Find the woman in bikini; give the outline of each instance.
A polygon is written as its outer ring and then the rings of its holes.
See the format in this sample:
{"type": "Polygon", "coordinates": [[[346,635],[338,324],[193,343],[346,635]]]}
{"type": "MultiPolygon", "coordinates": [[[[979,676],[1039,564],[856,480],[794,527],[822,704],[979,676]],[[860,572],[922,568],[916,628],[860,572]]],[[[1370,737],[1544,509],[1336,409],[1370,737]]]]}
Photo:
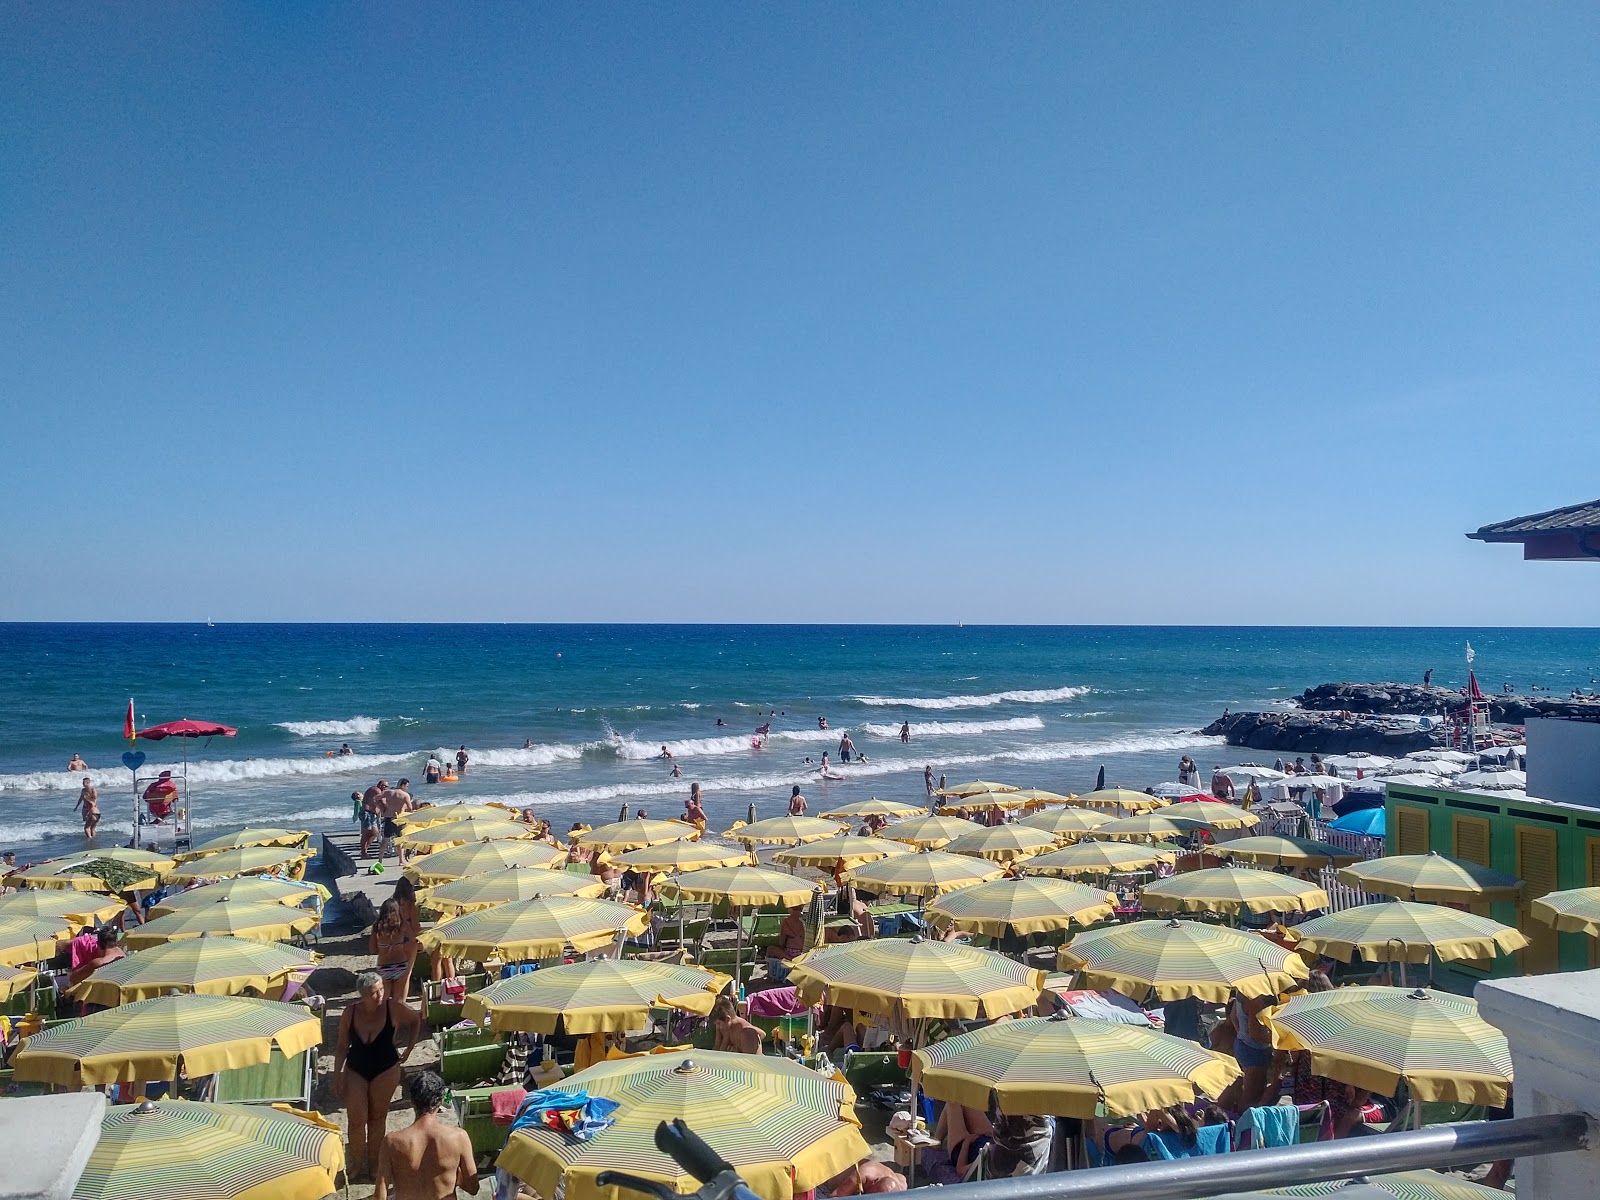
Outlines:
{"type": "Polygon", "coordinates": [[[385,1136],[389,1106],[401,1079],[401,1065],[408,1059],[422,1025],[415,1012],[389,995],[382,977],[375,972],[362,972],[357,978],[358,998],[345,1009],[340,1018],[334,1065],[333,1086],[346,1104],[349,1133],[349,1169],[354,1183],[371,1180],[373,1160],[385,1136]]]}
{"type": "MultiPolygon", "coordinates": [[[[396,895],[384,901],[380,908],[370,936],[370,950],[376,957],[376,972],[389,986],[391,995],[402,1004],[407,1003],[410,979],[420,947],[417,937],[421,927],[416,917],[414,892],[410,895],[412,916],[408,919],[397,887],[396,895]]],[[[401,880],[409,888],[410,882],[401,880]]]]}

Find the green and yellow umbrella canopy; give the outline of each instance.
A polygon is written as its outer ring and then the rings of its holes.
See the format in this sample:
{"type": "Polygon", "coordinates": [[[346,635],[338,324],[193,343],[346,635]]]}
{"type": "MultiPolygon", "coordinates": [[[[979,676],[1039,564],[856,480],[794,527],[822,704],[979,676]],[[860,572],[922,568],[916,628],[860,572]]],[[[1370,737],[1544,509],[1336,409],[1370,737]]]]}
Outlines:
{"type": "Polygon", "coordinates": [[[924,806],[882,800],[874,797],[823,812],[821,816],[827,819],[851,820],[875,816],[894,819],[923,815],[927,810],[924,806]]]}
{"type": "Polygon", "coordinates": [[[607,901],[566,897],[545,897],[509,903],[455,917],[423,932],[419,940],[433,953],[482,961],[497,957],[504,961],[523,961],[560,956],[568,945],[581,954],[611,943],[620,931],[637,935],[648,926],[648,913],[630,906],[607,901]]]}
{"type": "Polygon", "coordinates": [[[743,847],[732,847],[709,841],[680,840],[640,848],[615,855],[609,860],[613,865],[653,874],[676,873],[714,867],[733,866],[750,862],[751,851],[743,847]]]}
{"type": "Polygon", "coordinates": [[[16,918],[35,918],[58,919],[65,921],[73,931],[97,921],[107,921],[119,915],[126,907],[121,899],[84,892],[29,888],[0,896],[0,921],[16,918]]]}
{"type": "MultiPolygon", "coordinates": [[[[1530,909],[1536,918],[1562,932],[1584,933],[1592,937],[1600,937],[1600,887],[1587,887],[1549,893],[1531,902],[1530,909]]],[[[0,902],[0,915],[4,915],[4,904],[0,902]]]]}
{"type": "Polygon", "coordinates": [[[964,834],[950,842],[943,848],[945,852],[983,858],[993,862],[1008,863],[1031,857],[1056,846],[1056,838],[1049,833],[1017,824],[1005,824],[964,834]]]}
{"type": "Polygon", "coordinates": [[[936,925],[984,935],[1001,936],[1011,933],[1021,935],[1066,928],[1071,924],[1087,925],[1112,915],[1117,897],[1099,889],[1046,877],[1030,877],[1018,879],[1001,879],[968,887],[941,896],[928,907],[927,914],[936,925]]]}
{"type": "Polygon", "coordinates": [[[989,1107],[991,1091],[998,1094],[999,1108],[1007,1114],[1094,1118],[1100,1104],[1114,1117],[1196,1100],[1197,1091],[1216,1097],[1241,1073],[1233,1059],[1173,1036],[1138,1026],[1091,1019],[1062,1016],[1011,1020],[951,1038],[915,1052],[915,1076],[926,1095],[984,1110],[989,1107]]]}
{"type": "Polygon", "coordinates": [[[647,1026],[651,1008],[672,1008],[708,1016],[719,992],[730,982],[729,977],[693,966],[638,960],[597,959],[544,969],[503,979],[467,996],[462,1015],[499,1033],[511,1031],[552,1034],[560,1021],[566,1034],[577,1035],[635,1029],[647,1026]]]}
{"type": "Polygon", "coordinates": [[[892,895],[908,895],[928,897],[997,878],[1003,873],[1003,868],[986,860],[967,855],[951,854],[935,850],[924,850],[917,854],[894,856],[863,864],[844,873],[846,881],[869,892],[892,895]]]}
{"type": "Polygon", "coordinates": [[[1313,883],[1263,870],[1235,867],[1218,867],[1181,874],[1148,884],[1141,890],[1142,907],[1155,911],[1180,910],[1223,913],[1309,912],[1328,907],[1330,901],[1325,891],[1313,883]]]}
{"type": "Polygon", "coordinates": [[[724,835],[746,844],[795,845],[833,837],[844,831],[845,826],[839,822],[804,816],[785,815],[748,824],[737,824],[724,835]]]}
{"type": "Polygon", "coordinates": [[[1093,808],[1116,808],[1135,813],[1148,811],[1166,806],[1169,802],[1163,798],[1154,796],[1147,793],[1120,788],[1108,788],[1093,791],[1074,797],[1070,803],[1078,806],[1093,808]]]}
{"type": "Polygon", "coordinates": [[[988,803],[990,797],[1002,798],[1004,794],[1021,792],[1020,788],[1014,785],[989,781],[977,780],[969,783],[954,785],[938,790],[936,794],[942,797],[963,799],[972,798],[988,803]]]}
{"type": "Polygon", "coordinates": [[[1530,945],[1529,939],[1518,930],[1482,916],[1442,906],[1405,901],[1391,901],[1357,906],[1318,917],[1284,930],[1298,948],[1349,963],[1356,953],[1367,961],[1425,963],[1435,954],[1441,961],[1493,958],[1497,952],[1511,953],[1530,945]]]}
{"type": "Polygon", "coordinates": [[[926,816],[902,821],[884,828],[878,836],[924,849],[940,849],[955,838],[984,828],[975,822],[949,816],[926,816]]]}
{"type": "Polygon", "coordinates": [[[637,817],[599,827],[581,835],[577,840],[581,846],[617,853],[680,840],[697,840],[702,833],[695,825],[676,820],[642,819],[637,817]]]}
{"type": "Polygon", "coordinates": [[[57,938],[68,936],[72,924],[63,918],[33,917],[12,917],[0,917],[0,965],[18,967],[36,963],[53,958],[57,951],[57,938]]]}
{"type": "Polygon", "coordinates": [[[126,932],[122,941],[130,950],[138,950],[167,942],[214,935],[225,935],[258,941],[283,941],[315,928],[320,922],[320,914],[279,904],[225,900],[214,904],[182,908],[163,916],[156,917],[126,932]]]}
{"type": "Polygon", "coordinates": [[[1092,809],[1083,809],[1070,807],[1053,807],[1021,818],[1015,823],[1051,834],[1059,842],[1074,840],[1114,820],[1108,814],[1092,809]]]}
{"type": "MultiPolygon", "coordinates": [[[[111,850],[103,854],[95,853],[46,861],[8,877],[7,884],[21,887],[111,893],[128,890],[141,890],[158,886],[161,873],[174,865],[173,859],[147,854],[151,862],[136,862],[114,856],[111,850]],[[116,884],[106,881],[108,873],[120,879],[116,884]]],[[[124,851],[125,855],[145,852],[124,851]]]]}
{"type": "Polygon", "coordinates": [[[1256,835],[1219,843],[1209,851],[1222,857],[1250,862],[1263,866],[1314,866],[1328,865],[1341,866],[1360,861],[1361,856],[1328,843],[1310,839],[1277,835],[1256,835]]]}
{"type": "Polygon", "coordinates": [[[1178,803],[1169,807],[1166,814],[1200,821],[1212,829],[1229,830],[1253,827],[1261,823],[1259,816],[1236,805],[1220,801],[1191,801],[1178,803]]]}
{"type": "Polygon", "coordinates": [[[1030,875],[1107,875],[1146,870],[1160,862],[1173,863],[1182,851],[1179,847],[1159,845],[1138,845],[1129,843],[1086,841],[1028,859],[1022,868],[1030,875]]]}
{"type": "Polygon", "coordinates": [[[73,1194],[75,1200],[164,1200],[181,1195],[186,1200],[317,1200],[337,1191],[336,1179],[345,1166],[340,1130],[315,1114],[303,1114],[265,1106],[146,1101],[137,1105],[112,1106],[105,1110],[98,1139],[73,1194]]]}
{"type": "Polygon", "coordinates": [[[1024,800],[1031,806],[1055,804],[1068,804],[1074,799],[1074,795],[1064,795],[1043,789],[1021,789],[1015,796],[1024,800]]]}
{"type": "Polygon", "coordinates": [[[308,847],[311,832],[304,830],[292,830],[274,827],[249,827],[232,834],[223,835],[209,840],[176,857],[179,862],[189,861],[206,855],[227,850],[259,846],[271,846],[300,848],[308,847]]]}
{"type": "Polygon", "coordinates": [[[1394,896],[1406,900],[1461,903],[1515,899],[1522,887],[1521,881],[1502,872],[1429,852],[1425,854],[1386,857],[1362,862],[1339,871],[1339,881],[1369,892],[1394,896]]]}
{"type": "Polygon", "coordinates": [[[1304,959],[1259,935],[1202,923],[1173,920],[1139,922],[1081,933],[1058,952],[1059,968],[1081,972],[1084,987],[1112,989],[1141,1002],[1151,993],[1163,1001],[1192,997],[1211,1002],[1226,1002],[1234,989],[1248,995],[1274,995],[1302,984],[1310,973],[1304,959]]]}
{"type": "Polygon", "coordinates": [[[898,855],[916,853],[915,848],[907,844],[880,837],[850,835],[846,834],[785,849],[774,854],[774,861],[788,866],[806,866],[831,872],[836,869],[843,871],[865,863],[898,855]]]}
{"type": "Polygon", "coordinates": [[[22,968],[0,965],[0,1001],[8,1000],[33,984],[37,978],[38,971],[33,968],[22,968]]]}
{"type": "Polygon", "coordinates": [[[1414,1097],[1425,1102],[1450,1102],[1504,1106],[1513,1070],[1505,1035],[1482,1019],[1475,1000],[1426,989],[1356,986],[1296,996],[1261,1013],[1279,1049],[1310,1051],[1314,1074],[1390,1096],[1404,1079],[1414,1097]]]}
{"type": "Polygon", "coordinates": [[[1352,1200],[1385,1200],[1391,1196],[1396,1200],[1505,1200],[1509,1193],[1457,1176],[1430,1169],[1363,1176],[1359,1184],[1348,1179],[1297,1185],[1228,1197],[1223,1200],[1253,1200],[1257,1197],[1276,1196],[1334,1196],[1352,1200]]]}
{"type": "Polygon", "coordinates": [[[275,904],[297,908],[314,899],[319,907],[330,895],[328,889],[321,884],[270,877],[234,877],[213,883],[205,884],[166,896],[149,910],[151,916],[162,916],[172,912],[214,904],[225,900],[237,902],[275,904]]]}
{"type": "Polygon", "coordinates": [[[531,839],[535,836],[536,826],[530,823],[515,820],[507,813],[502,813],[497,817],[471,817],[455,821],[415,829],[399,838],[398,843],[406,848],[426,853],[480,841],[531,839]]]}
{"type": "Polygon", "coordinates": [[[410,811],[402,815],[400,822],[407,832],[468,819],[499,821],[510,819],[514,816],[509,810],[495,805],[463,802],[445,805],[427,806],[410,811]]]}
{"type": "Polygon", "coordinates": [[[164,996],[173,991],[211,995],[237,995],[249,990],[274,999],[281,995],[290,976],[299,971],[309,971],[317,957],[305,950],[275,943],[224,936],[208,936],[161,944],[107,963],[68,992],[73,998],[108,1007],[164,996]]]}
{"type": "Polygon", "coordinates": [[[821,946],[793,961],[791,978],[803,1003],[816,1004],[826,995],[828,1003],[880,1014],[901,1013],[904,1017],[991,1018],[1027,1009],[1037,1002],[1046,974],[993,952],[958,944],[912,938],[871,940],[821,946]]]}
{"type": "Polygon", "coordinates": [[[572,896],[597,899],[606,893],[606,885],[597,877],[552,870],[542,867],[510,867],[466,877],[425,889],[417,895],[419,904],[447,914],[466,913],[542,896],[572,896]]]}
{"type": "Polygon", "coordinates": [[[1165,812],[1159,813],[1152,812],[1136,814],[1111,821],[1089,832],[1086,837],[1093,840],[1109,840],[1135,842],[1186,838],[1197,830],[1205,828],[1205,822],[1165,812]]]}
{"type": "Polygon", "coordinates": [[[660,1122],[681,1118],[765,1200],[791,1200],[795,1193],[811,1190],[870,1154],[854,1113],[854,1092],[788,1059],[696,1050],[691,1053],[662,1053],[602,1062],[573,1076],[567,1083],[617,1103],[613,1124],[586,1142],[537,1125],[513,1132],[496,1165],[529,1184],[542,1196],[554,1196],[564,1179],[566,1200],[621,1200],[619,1188],[598,1186],[597,1175],[613,1169],[656,1180],[679,1192],[692,1192],[700,1183],[655,1147],[655,1131],[660,1122]]]}
{"type": "Polygon", "coordinates": [[[783,872],[746,865],[705,869],[685,873],[666,880],[660,889],[664,895],[690,902],[712,902],[724,899],[736,907],[779,904],[790,906],[807,903],[820,889],[820,885],[783,872]]]}
{"type": "Polygon", "coordinates": [[[321,1043],[321,1019],[303,1006],[241,996],[177,995],[138,1001],[91,1014],[30,1036],[11,1060],[18,1079],[46,1082],[71,1088],[112,1083],[175,1078],[181,1057],[186,1075],[193,1077],[269,1061],[274,1045],[289,1057],[321,1043]]]}
{"type": "Polygon", "coordinates": [[[431,853],[407,866],[401,874],[418,884],[430,885],[514,866],[552,868],[565,861],[565,853],[545,842],[536,840],[493,840],[461,845],[431,853]]]}
{"type": "Polygon", "coordinates": [[[168,883],[183,883],[202,879],[284,872],[309,857],[309,850],[303,848],[262,846],[241,848],[209,854],[200,859],[182,864],[165,874],[168,883]]]}

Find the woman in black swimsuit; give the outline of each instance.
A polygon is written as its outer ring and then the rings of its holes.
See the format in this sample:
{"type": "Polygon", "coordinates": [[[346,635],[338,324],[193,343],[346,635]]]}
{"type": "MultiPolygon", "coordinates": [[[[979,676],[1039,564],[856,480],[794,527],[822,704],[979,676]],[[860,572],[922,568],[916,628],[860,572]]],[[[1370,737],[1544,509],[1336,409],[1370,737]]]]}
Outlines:
{"type": "Polygon", "coordinates": [[[384,1140],[389,1105],[401,1080],[401,1064],[409,1057],[420,1030],[420,1019],[412,1008],[388,996],[382,976],[370,971],[357,976],[358,999],[345,1008],[340,1020],[334,1067],[333,1085],[346,1104],[350,1143],[348,1160],[352,1181],[372,1179],[372,1158],[384,1140]]]}

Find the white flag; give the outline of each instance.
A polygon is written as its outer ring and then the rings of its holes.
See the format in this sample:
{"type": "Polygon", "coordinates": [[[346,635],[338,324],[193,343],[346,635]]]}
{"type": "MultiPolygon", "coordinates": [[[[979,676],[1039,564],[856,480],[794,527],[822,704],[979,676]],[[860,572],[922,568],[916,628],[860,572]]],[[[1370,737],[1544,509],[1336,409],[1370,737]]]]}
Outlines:
{"type": "Polygon", "coordinates": [[[1466,660],[1469,666],[1473,664],[1476,654],[1475,650],[1471,646],[1469,641],[1466,646],[1466,660]]]}

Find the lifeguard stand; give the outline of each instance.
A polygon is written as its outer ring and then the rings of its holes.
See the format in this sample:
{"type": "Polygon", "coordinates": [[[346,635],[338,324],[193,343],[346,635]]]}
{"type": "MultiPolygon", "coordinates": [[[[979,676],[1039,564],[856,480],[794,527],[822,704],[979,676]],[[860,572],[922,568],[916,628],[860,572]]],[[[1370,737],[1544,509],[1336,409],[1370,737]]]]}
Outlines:
{"type": "Polygon", "coordinates": [[[1463,706],[1451,714],[1451,739],[1453,748],[1472,753],[1494,746],[1491,724],[1490,706],[1479,686],[1474,673],[1469,668],[1469,680],[1463,706]]]}
{"type": "Polygon", "coordinates": [[[170,816],[159,822],[152,822],[148,805],[144,798],[145,791],[160,779],[160,772],[142,775],[135,771],[133,783],[134,848],[159,851],[167,837],[171,837],[173,854],[186,852],[192,845],[192,815],[185,759],[179,766],[162,770],[170,770],[170,778],[178,788],[170,816]]]}

